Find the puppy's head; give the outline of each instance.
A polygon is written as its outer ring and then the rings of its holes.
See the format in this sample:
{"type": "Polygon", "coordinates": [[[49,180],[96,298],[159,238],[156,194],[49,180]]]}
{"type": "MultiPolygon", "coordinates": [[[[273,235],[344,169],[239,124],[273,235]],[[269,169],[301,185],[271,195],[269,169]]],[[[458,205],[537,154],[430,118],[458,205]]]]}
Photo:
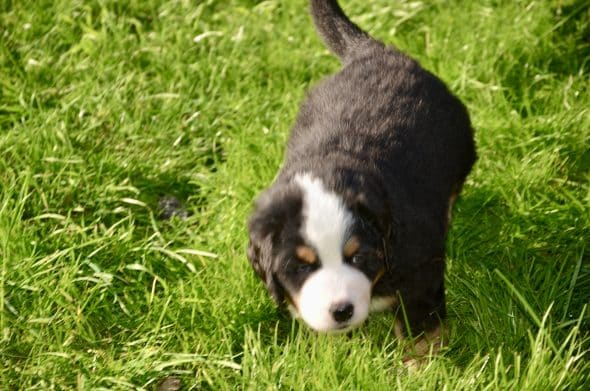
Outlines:
{"type": "Polygon", "coordinates": [[[322,181],[307,175],[297,175],[290,183],[271,188],[259,200],[249,223],[250,239],[248,257],[254,269],[264,282],[270,294],[279,305],[285,303],[312,328],[318,331],[346,331],[359,325],[368,317],[372,288],[384,272],[386,265],[383,230],[379,221],[384,217],[382,208],[371,196],[362,191],[350,191],[340,194],[327,190],[322,181]]]}

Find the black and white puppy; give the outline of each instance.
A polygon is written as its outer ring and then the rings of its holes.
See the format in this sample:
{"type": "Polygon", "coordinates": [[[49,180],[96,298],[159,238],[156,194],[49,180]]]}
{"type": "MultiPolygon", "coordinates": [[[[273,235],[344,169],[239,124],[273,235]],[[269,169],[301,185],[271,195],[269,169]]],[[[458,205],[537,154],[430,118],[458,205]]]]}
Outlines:
{"type": "Polygon", "coordinates": [[[437,335],[441,321],[445,318],[445,295],[443,283],[445,240],[453,204],[476,158],[472,127],[465,107],[437,77],[422,68],[416,61],[370,37],[347,18],[335,0],[311,0],[311,10],[317,29],[327,45],[342,61],[342,70],[312,90],[302,106],[289,140],[285,162],[274,183],[259,197],[248,225],[250,238],[248,258],[276,302],[286,304],[312,328],[318,331],[345,331],[360,325],[372,310],[394,309],[403,305],[403,311],[396,311],[398,336],[437,335]]]}

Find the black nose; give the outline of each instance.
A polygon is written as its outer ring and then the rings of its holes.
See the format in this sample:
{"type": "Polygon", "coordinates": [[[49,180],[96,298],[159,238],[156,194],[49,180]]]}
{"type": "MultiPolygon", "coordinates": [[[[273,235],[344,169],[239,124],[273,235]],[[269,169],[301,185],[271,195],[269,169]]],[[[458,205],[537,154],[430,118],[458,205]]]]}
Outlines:
{"type": "Polygon", "coordinates": [[[334,319],[338,322],[344,322],[348,320],[352,317],[354,312],[354,305],[348,302],[344,303],[338,303],[331,306],[330,310],[334,319]]]}

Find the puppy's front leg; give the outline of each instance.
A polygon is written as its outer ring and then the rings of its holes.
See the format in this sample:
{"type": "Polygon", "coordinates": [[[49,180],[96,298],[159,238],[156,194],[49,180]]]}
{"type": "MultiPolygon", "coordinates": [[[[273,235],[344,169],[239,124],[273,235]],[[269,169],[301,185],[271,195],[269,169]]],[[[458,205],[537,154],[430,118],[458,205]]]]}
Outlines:
{"type": "Polygon", "coordinates": [[[446,323],[443,318],[445,314],[444,301],[430,309],[425,311],[424,303],[404,303],[400,308],[396,317],[394,330],[397,337],[400,341],[404,342],[405,348],[405,355],[403,359],[404,364],[410,369],[416,369],[425,362],[427,357],[437,354],[448,342],[448,329],[446,323]]]}

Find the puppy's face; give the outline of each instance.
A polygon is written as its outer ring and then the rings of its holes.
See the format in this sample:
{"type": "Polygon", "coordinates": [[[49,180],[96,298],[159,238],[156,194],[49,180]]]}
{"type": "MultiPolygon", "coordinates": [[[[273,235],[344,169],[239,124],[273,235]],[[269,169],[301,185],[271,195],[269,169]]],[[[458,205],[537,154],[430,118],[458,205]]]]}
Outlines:
{"type": "Polygon", "coordinates": [[[327,190],[321,181],[306,175],[299,175],[292,183],[262,197],[250,222],[250,242],[248,257],[257,273],[263,280],[274,299],[280,304],[286,301],[292,311],[299,316],[313,329],[326,332],[345,331],[360,325],[369,315],[372,287],[385,271],[385,256],[383,246],[383,238],[378,228],[359,213],[358,205],[351,205],[341,196],[327,190]]]}

